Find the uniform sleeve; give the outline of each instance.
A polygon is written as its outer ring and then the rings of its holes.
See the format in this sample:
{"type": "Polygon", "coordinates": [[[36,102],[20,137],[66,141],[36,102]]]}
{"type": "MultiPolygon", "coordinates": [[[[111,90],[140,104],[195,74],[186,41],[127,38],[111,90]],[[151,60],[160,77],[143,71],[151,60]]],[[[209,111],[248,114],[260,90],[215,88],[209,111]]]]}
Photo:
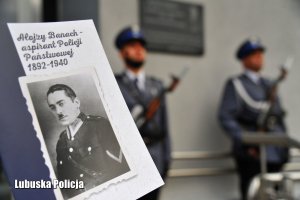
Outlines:
{"type": "Polygon", "coordinates": [[[105,119],[105,121],[103,118],[102,127],[103,131],[105,134],[103,139],[106,141],[104,143],[105,147],[106,155],[112,160],[116,162],[122,163],[124,159],[124,158],[123,154],[114,132],[109,121],[105,119]]]}
{"type": "Polygon", "coordinates": [[[237,114],[240,109],[241,105],[241,103],[236,93],[232,80],[228,80],[225,86],[218,113],[218,116],[219,122],[221,126],[229,136],[233,139],[234,143],[239,144],[241,143],[241,138],[242,130],[237,120],[237,114]]]}

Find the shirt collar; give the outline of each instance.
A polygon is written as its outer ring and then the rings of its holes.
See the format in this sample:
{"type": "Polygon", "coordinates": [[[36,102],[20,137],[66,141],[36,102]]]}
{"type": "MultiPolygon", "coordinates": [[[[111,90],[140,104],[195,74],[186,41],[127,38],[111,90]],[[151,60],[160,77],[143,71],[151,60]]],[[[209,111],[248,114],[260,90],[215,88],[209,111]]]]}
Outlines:
{"type": "Polygon", "coordinates": [[[142,70],[138,73],[136,74],[131,71],[127,69],[125,72],[125,73],[130,80],[133,81],[136,79],[138,79],[138,85],[139,89],[143,90],[145,89],[145,85],[146,77],[145,72],[146,71],[142,70]]]}
{"type": "Polygon", "coordinates": [[[69,139],[74,140],[74,137],[78,131],[81,126],[82,126],[83,122],[84,120],[85,122],[86,116],[82,113],[80,113],[80,114],[76,120],[76,123],[74,127],[73,127],[69,125],[68,124],[66,131],[67,129],[67,134],[69,139]]]}
{"type": "Polygon", "coordinates": [[[245,68],[244,74],[252,81],[257,84],[258,84],[261,78],[261,75],[259,73],[246,69],[245,68]]]}

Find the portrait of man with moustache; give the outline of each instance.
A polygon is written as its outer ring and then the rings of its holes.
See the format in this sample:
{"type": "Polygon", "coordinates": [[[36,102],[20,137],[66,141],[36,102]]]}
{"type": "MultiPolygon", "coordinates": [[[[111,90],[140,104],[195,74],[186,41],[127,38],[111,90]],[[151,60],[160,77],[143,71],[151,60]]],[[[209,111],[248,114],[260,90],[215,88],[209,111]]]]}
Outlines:
{"type": "Polygon", "coordinates": [[[47,98],[47,102],[49,109],[54,115],[58,122],[65,128],[60,134],[56,146],[57,176],[58,180],[62,181],[66,180],[73,181],[84,181],[84,189],[74,190],[76,189],[63,189],[61,190],[64,196],[69,198],[102,184],[129,171],[129,167],[125,159],[123,159],[122,151],[116,138],[110,123],[105,117],[99,116],[88,115],[81,111],[80,107],[81,103],[79,98],[73,89],[67,85],[63,84],[55,84],[50,86],[46,94],[47,98]]]}
{"type": "Polygon", "coordinates": [[[97,75],[94,68],[89,67],[68,72],[51,74],[43,76],[26,76],[19,79],[23,95],[27,101],[28,110],[32,117],[32,123],[36,132],[36,136],[40,143],[40,149],[50,173],[49,175],[52,182],[52,187],[59,198],[67,199],[75,197],[81,199],[88,197],[90,194],[99,192],[113,184],[117,184],[136,175],[131,159],[126,147],[125,139],[118,127],[107,100],[107,95],[102,89],[97,75]]]}

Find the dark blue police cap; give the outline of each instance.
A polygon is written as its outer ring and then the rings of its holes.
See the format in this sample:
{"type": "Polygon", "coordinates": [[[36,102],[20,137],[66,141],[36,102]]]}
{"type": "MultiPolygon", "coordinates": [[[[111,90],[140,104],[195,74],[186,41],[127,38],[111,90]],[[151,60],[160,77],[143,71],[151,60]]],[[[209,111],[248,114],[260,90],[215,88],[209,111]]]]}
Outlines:
{"type": "Polygon", "coordinates": [[[142,32],[138,26],[129,26],[131,27],[127,27],[120,32],[117,36],[115,42],[116,47],[119,49],[121,49],[123,46],[125,44],[132,41],[140,41],[145,47],[146,43],[144,36],[142,32]]]}
{"type": "Polygon", "coordinates": [[[260,51],[264,52],[266,48],[262,45],[259,39],[251,40],[249,39],[242,43],[238,50],[236,54],[237,59],[241,60],[242,59],[256,51],[260,51]]]}

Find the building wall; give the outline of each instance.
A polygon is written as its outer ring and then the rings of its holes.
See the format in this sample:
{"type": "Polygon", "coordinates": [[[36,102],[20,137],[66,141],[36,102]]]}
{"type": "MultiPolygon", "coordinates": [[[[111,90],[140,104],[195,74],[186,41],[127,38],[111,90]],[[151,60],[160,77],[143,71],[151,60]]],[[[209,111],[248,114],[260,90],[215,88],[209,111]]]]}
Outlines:
{"type": "MultiPolygon", "coordinates": [[[[180,1],[204,5],[205,56],[194,56],[178,55],[149,52],[147,62],[145,66],[148,73],[163,79],[166,84],[170,81],[169,77],[170,73],[177,73],[185,66],[190,66],[190,71],[174,93],[168,96],[168,104],[173,151],[228,151],[231,143],[219,127],[216,118],[219,101],[223,85],[227,78],[242,71],[240,64],[235,58],[235,51],[242,41],[250,36],[259,36],[267,48],[264,75],[275,78],[279,72],[278,68],[284,61],[288,55],[293,55],[295,62],[288,78],[280,88],[283,104],[288,112],[287,121],[290,135],[300,140],[299,125],[297,116],[300,112],[300,105],[299,80],[297,76],[300,74],[299,60],[300,54],[300,26],[299,22],[300,16],[300,1],[296,0],[234,0],[222,1],[200,0],[182,0],[180,1]]],[[[125,26],[139,23],[138,0],[119,0],[109,1],[101,0],[100,5],[100,36],[109,60],[114,71],[119,72],[123,70],[123,65],[114,46],[114,40],[117,33],[125,26]]],[[[164,199],[194,199],[200,196],[204,197],[200,199],[223,199],[224,194],[227,199],[237,198],[237,175],[226,175],[214,177],[175,178],[168,179],[162,195],[164,199]]],[[[217,163],[218,166],[228,162],[224,160],[217,163]]],[[[185,167],[194,165],[186,162],[185,167]]]]}

